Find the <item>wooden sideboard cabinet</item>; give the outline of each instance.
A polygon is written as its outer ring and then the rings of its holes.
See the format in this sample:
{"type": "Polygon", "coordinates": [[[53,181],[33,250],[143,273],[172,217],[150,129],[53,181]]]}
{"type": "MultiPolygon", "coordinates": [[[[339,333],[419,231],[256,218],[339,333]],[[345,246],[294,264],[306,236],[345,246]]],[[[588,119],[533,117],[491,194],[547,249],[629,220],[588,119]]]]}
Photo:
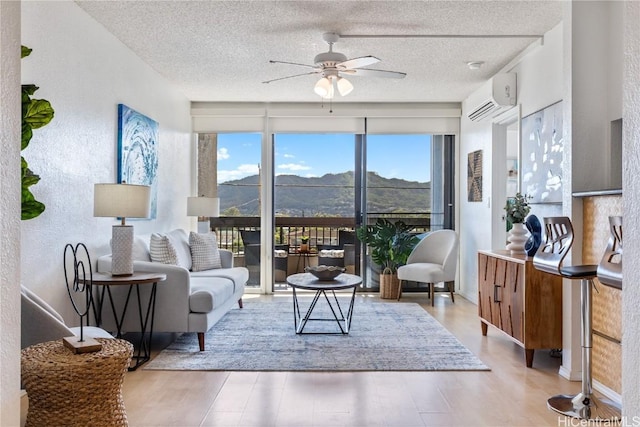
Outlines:
{"type": "Polygon", "coordinates": [[[486,337],[489,323],[504,332],[525,349],[526,366],[531,368],[535,349],[562,349],[562,281],[561,277],[537,270],[533,265],[532,258],[525,255],[512,255],[506,250],[478,251],[478,293],[479,291],[478,308],[481,321],[482,334],[486,337]]]}

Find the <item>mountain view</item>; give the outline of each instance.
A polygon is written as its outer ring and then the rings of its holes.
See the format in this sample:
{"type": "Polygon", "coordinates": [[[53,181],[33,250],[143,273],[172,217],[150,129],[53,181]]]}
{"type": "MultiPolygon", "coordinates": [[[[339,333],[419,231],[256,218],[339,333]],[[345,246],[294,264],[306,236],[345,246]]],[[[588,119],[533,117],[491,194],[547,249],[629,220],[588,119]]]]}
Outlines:
{"type": "MultiPolygon", "coordinates": [[[[276,177],[275,203],[277,215],[286,216],[306,217],[321,216],[352,216],[354,203],[354,179],[352,171],[336,174],[326,174],[320,177],[303,177],[295,175],[280,175],[276,177]]],[[[430,211],[431,183],[381,177],[376,172],[368,172],[368,212],[373,213],[422,213],[430,211]]],[[[237,180],[227,181],[219,185],[220,210],[222,216],[259,216],[259,178],[257,174],[237,180]]]]}

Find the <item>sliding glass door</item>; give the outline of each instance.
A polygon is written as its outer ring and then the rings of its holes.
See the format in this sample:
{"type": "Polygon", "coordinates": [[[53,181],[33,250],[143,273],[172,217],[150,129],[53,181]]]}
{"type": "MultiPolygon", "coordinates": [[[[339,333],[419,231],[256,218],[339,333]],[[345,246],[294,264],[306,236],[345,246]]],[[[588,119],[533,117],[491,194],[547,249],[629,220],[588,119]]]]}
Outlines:
{"type": "MultiPolygon", "coordinates": [[[[365,175],[363,192],[366,224],[373,224],[381,217],[393,222],[400,221],[413,226],[416,233],[423,233],[432,229],[433,194],[432,190],[433,152],[433,136],[426,134],[388,134],[384,135],[367,135],[364,160],[365,175]]],[[[380,267],[371,261],[369,257],[364,257],[365,265],[365,288],[374,289],[379,287],[380,267]]]]}
{"type": "Polygon", "coordinates": [[[220,218],[216,219],[217,225],[216,229],[220,246],[233,252],[235,265],[245,265],[249,271],[248,288],[260,289],[261,267],[261,238],[260,234],[261,214],[261,148],[262,134],[256,133],[217,133],[216,160],[218,195],[220,202],[220,218]]]}
{"type": "Polygon", "coordinates": [[[354,169],[356,136],[352,134],[288,133],[274,134],[274,156],[275,192],[274,197],[275,229],[274,241],[276,248],[274,279],[274,290],[286,289],[286,275],[303,272],[305,267],[320,264],[342,266],[352,273],[360,271],[356,261],[354,228],[356,224],[354,207],[358,204],[356,194],[354,169]],[[287,260],[282,260],[286,253],[287,260]]]}
{"type": "Polygon", "coordinates": [[[220,218],[213,218],[211,222],[218,235],[220,246],[233,251],[236,265],[246,265],[250,273],[248,287],[264,293],[287,289],[286,276],[304,271],[305,266],[320,264],[344,266],[348,272],[363,276],[363,290],[377,291],[379,268],[371,263],[355,236],[355,229],[362,224],[375,222],[380,217],[413,225],[417,235],[439,228],[454,228],[454,137],[450,135],[403,134],[305,133],[275,133],[268,142],[261,133],[210,133],[199,135],[199,140],[208,139],[204,157],[214,160],[206,166],[199,158],[198,169],[212,169],[220,205],[220,218]],[[262,236],[265,219],[271,219],[268,231],[269,235],[262,236]],[[268,239],[270,248],[266,250],[262,246],[268,239]],[[260,283],[266,276],[269,283],[260,283]]]}

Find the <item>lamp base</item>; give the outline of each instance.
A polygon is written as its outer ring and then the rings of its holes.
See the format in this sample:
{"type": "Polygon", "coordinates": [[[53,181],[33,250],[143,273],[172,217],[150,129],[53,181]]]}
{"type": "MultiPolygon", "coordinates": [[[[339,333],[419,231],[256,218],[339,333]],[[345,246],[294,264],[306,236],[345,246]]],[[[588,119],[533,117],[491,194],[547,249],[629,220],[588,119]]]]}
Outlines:
{"type": "Polygon", "coordinates": [[[123,225],[114,225],[112,229],[112,240],[111,244],[112,248],[112,275],[117,276],[121,276],[132,275],[134,270],[133,267],[132,253],[133,247],[133,226],[123,225]]]}
{"type": "Polygon", "coordinates": [[[211,231],[210,227],[210,223],[208,219],[205,221],[198,221],[198,229],[197,227],[198,233],[203,234],[208,233],[211,231]]]}

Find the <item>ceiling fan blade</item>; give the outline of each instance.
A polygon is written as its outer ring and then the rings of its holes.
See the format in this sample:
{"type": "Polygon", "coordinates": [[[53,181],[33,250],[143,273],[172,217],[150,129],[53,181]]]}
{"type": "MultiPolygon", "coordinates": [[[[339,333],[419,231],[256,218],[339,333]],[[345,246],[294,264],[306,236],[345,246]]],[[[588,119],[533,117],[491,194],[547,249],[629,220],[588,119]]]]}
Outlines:
{"type": "Polygon", "coordinates": [[[397,79],[401,79],[405,77],[406,73],[394,71],[390,71],[373,69],[352,69],[348,70],[343,70],[339,72],[344,73],[351,76],[374,77],[393,78],[397,79]]]}
{"type": "Polygon", "coordinates": [[[355,58],[347,60],[341,63],[337,64],[337,69],[348,69],[359,68],[371,65],[380,62],[380,59],[373,56],[365,56],[363,57],[355,58]]]}
{"type": "Polygon", "coordinates": [[[317,69],[317,67],[313,65],[304,64],[300,63],[289,62],[285,61],[269,60],[269,63],[274,64],[283,64],[301,66],[316,69],[317,69]]]}
{"type": "Polygon", "coordinates": [[[314,71],[306,73],[305,73],[287,76],[285,77],[278,78],[265,81],[261,82],[267,84],[276,81],[283,80],[297,77],[302,76],[310,75],[315,74],[320,74],[320,71],[314,71]]]}

